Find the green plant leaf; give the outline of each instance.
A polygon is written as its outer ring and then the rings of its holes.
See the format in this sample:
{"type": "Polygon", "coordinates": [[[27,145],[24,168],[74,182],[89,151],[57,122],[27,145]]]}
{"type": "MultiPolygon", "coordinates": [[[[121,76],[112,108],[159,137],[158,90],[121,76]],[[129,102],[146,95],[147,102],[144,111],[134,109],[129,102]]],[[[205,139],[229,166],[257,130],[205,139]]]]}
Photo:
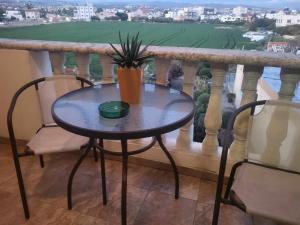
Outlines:
{"type": "Polygon", "coordinates": [[[128,32],[127,36],[125,41],[122,40],[121,32],[119,30],[119,37],[121,49],[121,51],[116,48],[113,44],[110,44],[115,53],[115,54],[108,55],[112,58],[114,64],[117,64],[118,66],[131,68],[129,67],[135,67],[133,68],[139,67],[144,63],[150,58],[154,56],[152,55],[143,55],[146,51],[148,46],[153,42],[147,45],[141,50],[142,42],[142,40],[139,40],[139,32],[135,35],[131,37],[130,36],[128,32]]]}
{"type": "Polygon", "coordinates": [[[113,44],[109,43],[110,45],[114,50],[117,54],[119,56],[124,59],[126,57],[121,53],[119,52],[113,44]]]}

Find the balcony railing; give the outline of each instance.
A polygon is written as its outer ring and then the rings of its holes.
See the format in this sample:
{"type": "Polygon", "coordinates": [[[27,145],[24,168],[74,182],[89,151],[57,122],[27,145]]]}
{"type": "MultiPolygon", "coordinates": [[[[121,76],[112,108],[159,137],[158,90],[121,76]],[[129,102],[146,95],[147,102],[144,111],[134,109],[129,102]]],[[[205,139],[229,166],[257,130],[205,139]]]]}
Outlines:
{"type": "MultiPolygon", "coordinates": [[[[281,87],[277,98],[284,99],[289,101],[293,98],[296,87],[300,79],[300,57],[295,55],[283,53],[279,54],[265,52],[192,48],[150,46],[147,53],[155,55],[155,63],[156,83],[166,85],[168,84],[168,70],[172,60],[179,60],[182,62],[184,75],[183,82],[183,90],[188,94],[193,95],[195,77],[199,62],[209,62],[211,66],[212,77],[211,88],[211,93],[205,118],[206,136],[203,143],[193,142],[192,133],[192,123],[175,132],[165,135],[165,142],[179,166],[196,170],[213,172],[217,172],[219,163],[218,133],[221,127],[222,119],[221,110],[222,104],[221,100],[225,75],[229,65],[244,65],[244,80],[243,78],[241,105],[256,100],[257,96],[257,85],[265,66],[281,67],[281,87]]],[[[90,63],[90,54],[99,54],[103,72],[102,83],[114,82],[113,66],[111,63],[111,58],[106,55],[112,52],[111,47],[107,44],[78,43],[66,42],[0,39],[0,59],[5,58],[8,51],[25,50],[30,57],[27,65],[23,64],[23,67],[35,68],[33,73],[33,77],[44,75],[51,75],[60,74],[64,74],[65,52],[74,52],[78,69],[79,75],[86,77],[90,77],[89,69],[90,63]]],[[[247,131],[249,114],[245,111],[238,119],[234,127],[234,141],[230,148],[229,161],[233,162],[242,158],[245,150],[245,146],[247,139],[247,131]]],[[[146,152],[137,157],[160,162],[166,162],[163,155],[155,148],[151,151],[146,152]]],[[[131,146],[134,148],[149,140],[137,140],[131,142],[131,146]]],[[[117,148],[120,146],[115,142],[111,141],[106,143],[107,147],[117,148]]],[[[12,60],[10,66],[13,72],[14,67],[18,65],[18,58],[12,60]]],[[[1,131],[0,136],[8,136],[5,132],[6,128],[1,124],[1,131]]],[[[7,104],[1,111],[1,117],[5,116],[7,104]]],[[[22,129],[19,129],[19,138],[30,136],[22,134],[22,129]]],[[[34,114],[26,120],[35,120],[34,114]]],[[[19,74],[11,79],[17,79],[23,74],[19,74]]],[[[0,66],[0,75],[7,71],[3,71],[0,66]]],[[[0,90],[1,95],[9,94],[0,90]]],[[[1,77],[1,82],[6,82],[1,77]]],[[[19,86],[15,85],[15,89],[19,86]]]]}

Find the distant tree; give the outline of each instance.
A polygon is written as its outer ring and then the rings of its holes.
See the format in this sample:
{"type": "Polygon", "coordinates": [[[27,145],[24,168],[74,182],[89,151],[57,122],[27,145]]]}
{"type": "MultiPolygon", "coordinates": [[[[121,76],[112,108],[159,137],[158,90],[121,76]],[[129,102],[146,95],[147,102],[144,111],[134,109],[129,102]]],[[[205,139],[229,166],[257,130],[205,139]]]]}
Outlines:
{"type": "Polygon", "coordinates": [[[47,14],[47,10],[43,8],[42,7],[39,11],[41,19],[42,18],[46,18],[47,14]]]}
{"type": "Polygon", "coordinates": [[[153,18],[151,21],[159,23],[168,23],[173,22],[173,19],[171,18],[160,17],[156,18],[153,18]]]}
{"type": "Polygon", "coordinates": [[[26,18],[25,10],[23,9],[21,10],[20,11],[20,12],[23,18],[26,18]]]}
{"type": "Polygon", "coordinates": [[[164,10],[163,14],[165,15],[168,14],[169,11],[168,10],[164,10]]]}
{"type": "Polygon", "coordinates": [[[5,19],[5,15],[4,15],[6,12],[4,8],[0,7],[0,21],[3,21],[5,19]]]}
{"type": "Polygon", "coordinates": [[[96,13],[100,13],[104,11],[103,10],[102,8],[97,8],[96,13]]]}
{"type": "Polygon", "coordinates": [[[143,17],[140,16],[136,17],[132,17],[131,20],[135,22],[139,22],[142,21],[140,22],[148,21],[148,17],[143,16],[145,17],[143,17]]]}
{"type": "Polygon", "coordinates": [[[100,18],[97,16],[91,16],[91,21],[100,21],[100,18]]]}
{"type": "Polygon", "coordinates": [[[18,19],[16,17],[12,16],[11,15],[10,21],[16,21],[18,19]]]}
{"type": "Polygon", "coordinates": [[[55,11],[55,14],[58,15],[62,15],[62,10],[61,9],[57,9],[59,10],[55,11]]]}
{"type": "Polygon", "coordinates": [[[109,17],[105,17],[105,20],[110,20],[115,21],[113,20],[117,20],[121,19],[117,16],[111,16],[109,17]]]}
{"type": "Polygon", "coordinates": [[[67,14],[68,10],[65,8],[62,9],[62,14],[65,15],[67,14]]]}
{"type": "Polygon", "coordinates": [[[128,19],[128,14],[126,13],[121,12],[117,12],[115,15],[120,18],[121,21],[127,21],[128,19]]]}
{"type": "Polygon", "coordinates": [[[74,16],[74,8],[70,7],[72,8],[63,8],[62,13],[61,11],[62,15],[72,17],[74,16]]]}
{"type": "Polygon", "coordinates": [[[252,31],[257,31],[258,29],[271,30],[275,30],[276,26],[275,24],[275,20],[265,18],[261,18],[259,19],[255,19],[250,23],[249,30],[252,31]]]}
{"type": "Polygon", "coordinates": [[[33,4],[29,2],[30,3],[26,3],[25,6],[26,8],[30,10],[31,9],[33,9],[33,4]]]}
{"type": "Polygon", "coordinates": [[[300,25],[290,25],[292,26],[281,27],[277,28],[276,31],[278,34],[283,35],[300,35],[300,25]]]}

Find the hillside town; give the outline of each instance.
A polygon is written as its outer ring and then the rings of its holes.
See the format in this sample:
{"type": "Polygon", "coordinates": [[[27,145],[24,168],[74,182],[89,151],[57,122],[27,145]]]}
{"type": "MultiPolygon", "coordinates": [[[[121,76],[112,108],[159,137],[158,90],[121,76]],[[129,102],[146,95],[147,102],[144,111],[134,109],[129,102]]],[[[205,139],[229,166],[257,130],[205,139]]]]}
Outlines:
{"type": "Polygon", "coordinates": [[[0,20],[3,22],[33,20],[41,20],[44,22],[59,22],[77,20],[89,21],[94,20],[123,20],[134,21],[138,20],[143,21],[159,20],[159,19],[168,21],[186,21],[205,22],[218,20],[223,23],[236,22],[249,22],[255,18],[268,18],[276,21],[276,27],[281,27],[291,25],[300,24],[300,12],[294,9],[287,8],[280,10],[263,9],[255,8],[250,8],[239,6],[232,8],[216,8],[200,6],[180,8],[172,8],[168,9],[160,8],[153,8],[145,6],[134,6],[128,5],[123,8],[97,8],[91,4],[77,5],[48,6],[44,7],[30,3],[23,4],[11,3],[0,3],[1,10],[0,13],[0,20]],[[126,14],[126,17],[119,17],[118,15],[126,14]]]}
{"type": "MultiPolygon", "coordinates": [[[[268,40],[267,51],[282,52],[291,51],[291,47],[290,43],[300,36],[291,35],[284,33],[273,38],[275,31],[283,30],[287,27],[300,26],[300,14],[299,10],[286,8],[278,10],[262,8],[251,8],[243,6],[229,7],[219,7],[217,8],[197,5],[195,6],[179,8],[165,8],[153,7],[142,5],[126,5],[122,7],[98,7],[92,4],[88,3],[81,5],[71,3],[60,5],[44,5],[27,2],[14,2],[10,3],[0,3],[0,26],[6,27],[9,26],[28,26],[42,24],[56,23],[78,21],[129,21],[167,23],[173,22],[180,23],[206,23],[230,25],[241,25],[250,24],[249,31],[242,36],[249,39],[254,42],[268,40]]],[[[298,48],[294,48],[294,53],[299,53],[298,48]]]]}

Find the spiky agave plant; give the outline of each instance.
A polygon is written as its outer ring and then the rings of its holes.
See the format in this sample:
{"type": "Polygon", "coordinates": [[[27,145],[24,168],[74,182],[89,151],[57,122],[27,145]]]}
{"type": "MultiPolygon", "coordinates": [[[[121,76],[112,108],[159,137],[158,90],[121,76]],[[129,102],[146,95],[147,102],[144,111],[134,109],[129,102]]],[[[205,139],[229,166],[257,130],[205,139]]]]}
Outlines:
{"type": "Polygon", "coordinates": [[[127,67],[128,68],[137,68],[139,67],[146,62],[149,58],[153,57],[153,55],[144,55],[147,49],[150,44],[145,46],[142,50],[141,48],[142,42],[142,40],[139,40],[139,33],[138,33],[130,39],[129,35],[128,33],[126,41],[122,40],[121,34],[119,31],[119,42],[120,40],[121,51],[118,50],[114,45],[110,43],[110,45],[113,49],[114,50],[114,54],[109,55],[113,58],[113,63],[123,68],[127,67]]]}

